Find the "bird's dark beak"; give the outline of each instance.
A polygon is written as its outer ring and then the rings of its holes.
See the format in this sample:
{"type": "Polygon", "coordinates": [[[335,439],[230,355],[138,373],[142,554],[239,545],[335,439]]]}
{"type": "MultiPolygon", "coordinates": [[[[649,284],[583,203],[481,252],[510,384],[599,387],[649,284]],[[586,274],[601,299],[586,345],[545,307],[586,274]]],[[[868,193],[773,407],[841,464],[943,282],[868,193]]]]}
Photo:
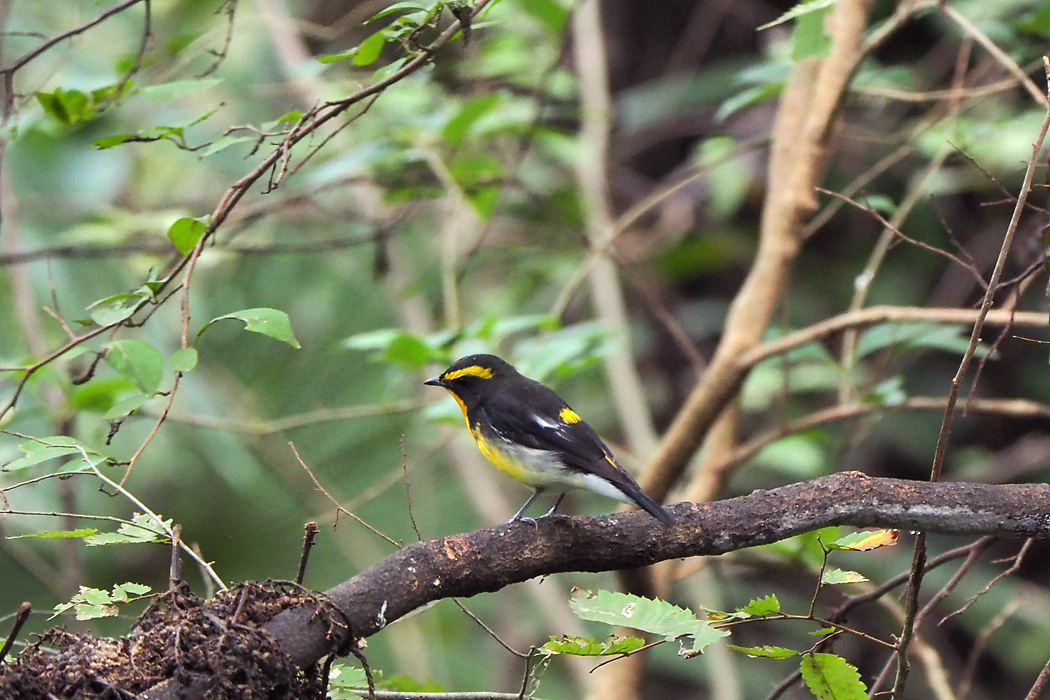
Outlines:
{"type": "Polygon", "coordinates": [[[429,379],[424,382],[425,385],[443,387],[444,383],[440,376],[429,379]]]}

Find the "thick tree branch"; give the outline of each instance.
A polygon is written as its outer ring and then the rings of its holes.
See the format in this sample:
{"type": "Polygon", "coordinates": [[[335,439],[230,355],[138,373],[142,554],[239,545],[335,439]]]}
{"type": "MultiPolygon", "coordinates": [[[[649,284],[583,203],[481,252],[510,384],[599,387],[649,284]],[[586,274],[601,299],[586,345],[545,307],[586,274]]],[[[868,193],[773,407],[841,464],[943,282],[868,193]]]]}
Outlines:
{"type": "MultiPolygon", "coordinates": [[[[437,600],[497,591],[508,585],[551,573],[578,571],[595,572],[644,566],[668,559],[719,554],[769,543],[829,525],[888,528],[969,536],[1050,537],[1050,484],[996,485],[965,483],[934,483],[870,477],[856,472],[845,472],[769,490],[759,490],[745,496],[704,504],[681,503],[670,508],[678,520],[674,526],[661,526],[645,513],[625,513],[589,518],[558,517],[539,521],[535,527],[525,523],[508,524],[413,544],[327,592],[328,597],[343,613],[350,629],[333,635],[311,606],[283,612],[267,623],[266,629],[301,668],[344,646],[350,639],[371,636],[407,614],[437,600]]],[[[164,684],[144,696],[150,700],[200,697],[164,684]]]]}

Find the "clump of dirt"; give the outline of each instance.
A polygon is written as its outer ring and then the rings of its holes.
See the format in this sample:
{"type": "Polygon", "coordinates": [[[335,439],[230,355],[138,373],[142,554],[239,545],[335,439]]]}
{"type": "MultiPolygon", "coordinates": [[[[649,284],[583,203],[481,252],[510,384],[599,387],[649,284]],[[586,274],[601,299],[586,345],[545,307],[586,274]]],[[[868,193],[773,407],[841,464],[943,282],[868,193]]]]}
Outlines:
{"type": "Polygon", "coordinates": [[[0,664],[0,698],[17,698],[21,700],[49,700],[56,697],[71,700],[126,700],[169,678],[183,685],[191,681],[204,682],[207,698],[235,698],[277,700],[311,700],[325,698],[325,683],[319,667],[299,670],[260,626],[281,611],[309,604],[325,607],[325,603],[294,584],[275,582],[261,584],[250,582],[231,588],[206,601],[191,595],[187,587],[175,588],[153,602],[126,636],[116,639],[75,635],[58,628],[48,631],[10,663],[0,664]]]}

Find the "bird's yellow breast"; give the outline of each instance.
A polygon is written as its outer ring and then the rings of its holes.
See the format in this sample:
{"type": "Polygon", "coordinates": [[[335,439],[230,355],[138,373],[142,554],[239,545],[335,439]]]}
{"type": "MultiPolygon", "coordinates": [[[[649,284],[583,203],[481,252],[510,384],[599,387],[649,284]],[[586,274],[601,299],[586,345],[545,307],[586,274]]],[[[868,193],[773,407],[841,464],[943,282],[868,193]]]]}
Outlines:
{"type": "Polygon", "coordinates": [[[565,479],[563,466],[554,453],[514,444],[494,438],[487,437],[481,432],[479,423],[470,427],[471,434],[483,456],[500,471],[518,481],[534,488],[538,487],[542,488],[563,483],[565,479]]]}

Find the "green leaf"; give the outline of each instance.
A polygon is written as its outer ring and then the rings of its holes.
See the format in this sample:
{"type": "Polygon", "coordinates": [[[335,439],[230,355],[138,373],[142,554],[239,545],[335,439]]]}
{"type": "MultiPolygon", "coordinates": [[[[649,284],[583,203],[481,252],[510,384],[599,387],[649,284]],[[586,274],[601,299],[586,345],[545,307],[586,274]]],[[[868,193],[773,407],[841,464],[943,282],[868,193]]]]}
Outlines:
{"type": "Polygon", "coordinates": [[[752,616],[761,617],[776,614],[780,612],[781,608],[779,601],[774,593],[760,598],[753,599],[744,607],[737,610],[752,616]]]}
{"type": "Polygon", "coordinates": [[[468,99],[454,116],[445,123],[442,133],[451,146],[457,146],[463,143],[469,134],[471,128],[479,119],[492,110],[504,100],[499,93],[489,92],[468,99]]]}
{"type": "Polygon", "coordinates": [[[825,7],[803,14],[799,16],[792,34],[792,40],[791,59],[797,61],[809,57],[825,58],[831,49],[831,40],[825,31],[825,21],[830,10],[825,7]]]}
{"type": "Polygon", "coordinates": [[[59,615],[71,609],[75,609],[77,619],[86,620],[118,615],[118,608],[116,604],[129,602],[134,597],[139,597],[153,589],[148,586],[132,583],[125,583],[114,586],[111,592],[103,590],[81,586],[78,593],[74,594],[69,602],[57,605],[53,608],[54,614],[48,619],[53,619],[59,615]]]}
{"type": "Polygon", "coordinates": [[[89,546],[104,546],[118,544],[162,543],[168,541],[166,530],[170,529],[172,522],[171,518],[161,522],[149,515],[136,513],[131,523],[122,523],[116,532],[101,533],[85,537],[85,543],[89,546]]]}
{"type": "Polygon", "coordinates": [[[80,455],[87,454],[92,463],[97,465],[107,459],[98,452],[85,449],[76,439],[66,436],[49,436],[25,441],[19,445],[19,449],[26,455],[3,466],[6,472],[18,471],[46,461],[75,454],[80,455]]]}
{"type": "Polygon", "coordinates": [[[858,583],[868,581],[868,578],[857,572],[833,568],[824,571],[821,577],[821,583],[831,585],[858,583]]]}
{"type": "Polygon", "coordinates": [[[520,10],[531,16],[546,28],[551,35],[560,38],[569,15],[569,10],[556,0],[531,0],[520,5],[520,10]]]}
{"type": "Polygon", "coordinates": [[[341,698],[341,697],[357,699],[361,697],[352,691],[368,688],[367,678],[364,669],[340,663],[332,664],[329,675],[329,692],[350,691],[345,694],[334,694],[334,697],[341,698]]]}
{"type": "Polygon", "coordinates": [[[370,65],[378,59],[386,42],[385,28],[376,32],[364,39],[353,52],[352,59],[352,64],[358,66],[365,66],[370,65]]]}
{"type": "Polygon", "coordinates": [[[827,8],[834,4],[838,0],[805,0],[783,14],[775,20],[766,24],[760,26],[756,29],[761,31],[813,12],[827,8]]]}
{"type": "Polygon", "coordinates": [[[81,528],[81,529],[57,531],[43,531],[25,535],[11,536],[5,539],[39,538],[45,539],[58,538],[83,538],[96,533],[98,530],[94,528],[81,528]]]}
{"type": "Polygon", "coordinates": [[[583,656],[608,656],[629,653],[645,646],[645,640],[637,637],[621,637],[611,636],[604,641],[600,641],[585,637],[565,635],[559,638],[553,637],[539,649],[543,652],[553,654],[583,656]]]}
{"type": "Polygon", "coordinates": [[[768,645],[749,647],[742,647],[735,645],[728,645],[729,648],[754,658],[763,658],[782,659],[800,655],[800,652],[778,646],[768,645]]]}
{"type": "Polygon", "coordinates": [[[816,630],[808,632],[809,635],[816,636],[826,636],[835,633],[837,628],[828,626],[830,627],[822,627],[816,630]]]}
{"type": "Polygon", "coordinates": [[[351,59],[356,55],[356,46],[355,49],[344,53],[324,55],[316,58],[317,62],[324,64],[333,63],[351,59]]]}
{"type": "Polygon", "coordinates": [[[750,87],[735,95],[724,100],[714,115],[716,122],[723,122],[738,111],[757,104],[768,99],[776,98],[783,90],[784,82],[769,82],[756,86],[750,87]]]}
{"type": "Polygon", "coordinates": [[[196,150],[195,153],[202,158],[207,157],[239,143],[246,142],[254,142],[258,139],[252,136],[233,134],[227,134],[216,138],[207,145],[196,150]]]}
{"type": "Polygon", "coordinates": [[[370,17],[364,24],[370,23],[382,18],[402,11],[419,12],[430,12],[433,6],[414,2],[397,2],[386,7],[370,17]]]}
{"type": "Polygon", "coordinates": [[[1044,4],[1036,11],[1025,15],[1020,19],[1013,23],[1015,29],[1023,32],[1027,32],[1038,35],[1044,38],[1050,38],[1050,4],[1044,4]]]}
{"type": "Polygon", "coordinates": [[[418,694],[425,698],[424,694],[443,693],[445,690],[443,686],[433,681],[419,681],[406,674],[395,674],[376,683],[377,687],[383,689],[382,690],[405,694],[418,694]]]}
{"type": "Polygon", "coordinates": [[[373,79],[378,82],[384,80],[401,69],[402,66],[410,60],[410,56],[403,56],[393,60],[377,69],[373,75],[373,79]]]}
{"type": "Polygon", "coordinates": [[[171,357],[171,364],[173,369],[177,372],[186,372],[190,371],[196,367],[198,360],[198,353],[196,349],[188,347],[186,348],[181,348],[173,353],[171,357]]]}
{"type": "Polygon", "coordinates": [[[700,652],[708,645],[729,635],[728,631],[716,629],[707,621],[698,619],[691,611],[660,600],[654,600],[634,595],[603,590],[596,592],[574,588],[571,595],[570,608],[583,619],[628,627],[663,636],[670,641],[683,636],[691,637],[693,651],[700,652]]]}
{"type": "Polygon", "coordinates": [[[41,92],[35,93],[38,102],[47,114],[62,124],[73,125],[91,119],[94,114],[88,95],[78,90],[65,90],[57,87],[52,93],[41,92]]]}
{"type": "Polygon", "coordinates": [[[131,415],[139,409],[152,398],[152,396],[136,390],[127,394],[114,402],[103,414],[104,420],[113,420],[131,415]]]}
{"type": "Polygon", "coordinates": [[[800,665],[802,677],[810,691],[820,700],[867,700],[867,688],[861,680],[857,668],[848,663],[845,659],[834,654],[824,653],[814,653],[804,655],[800,665]]]}
{"type": "Polygon", "coordinates": [[[132,598],[141,596],[150,592],[153,589],[148,585],[131,582],[114,585],[112,598],[117,601],[126,602],[132,598]]]}
{"type": "Polygon", "coordinates": [[[102,346],[107,349],[106,361],[122,376],[132,383],[146,395],[151,396],[156,393],[163,378],[164,358],[157,350],[147,343],[133,339],[110,341],[102,346]]]}
{"type": "MultiPolygon", "coordinates": [[[[856,356],[862,358],[881,350],[891,347],[898,351],[914,348],[924,348],[937,349],[960,355],[964,353],[969,344],[969,335],[962,327],[933,323],[884,323],[873,326],[862,333],[857,343],[856,356]]],[[[976,349],[975,356],[980,357],[987,356],[990,352],[990,348],[982,343],[976,349]]]]}
{"type": "Polygon", "coordinates": [[[217,317],[202,326],[197,333],[198,338],[209,327],[218,321],[226,319],[234,319],[244,321],[246,331],[263,334],[286,343],[297,349],[301,347],[292,330],[289,318],[285,312],[270,308],[262,307],[242,310],[217,317]]]}
{"type": "Polygon", "coordinates": [[[91,142],[98,150],[103,150],[117,146],[136,138],[136,134],[132,133],[125,133],[121,134],[117,134],[96,139],[91,142]]]}
{"type": "Polygon", "coordinates": [[[351,336],[342,342],[342,346],[350,349],[372,352],[376,361],[401,364],[413,368],[419,368],[431,362],[443,362],[448,360],[443,349],[452,337],[447,332],[439,333],[426,337],[399,329],[380,329],[351,336]]]}
{"type": "Polygon", "coordinates": [[[197,218],[182,217],[178,219],[168,228],[167,235],[169,239],[183,257],[192,252],[204,233],[207,227],[205,222],[197,218]]]}
{"type": "Polygon", "coordinates": [[[149,300],[150,296],[140,292],[115,294],[98,300],[87,307],[90,312],[90,317],[97,325],[104,326],[114,325],[130,317],[137,311],[141,304],[149,300]]]}

